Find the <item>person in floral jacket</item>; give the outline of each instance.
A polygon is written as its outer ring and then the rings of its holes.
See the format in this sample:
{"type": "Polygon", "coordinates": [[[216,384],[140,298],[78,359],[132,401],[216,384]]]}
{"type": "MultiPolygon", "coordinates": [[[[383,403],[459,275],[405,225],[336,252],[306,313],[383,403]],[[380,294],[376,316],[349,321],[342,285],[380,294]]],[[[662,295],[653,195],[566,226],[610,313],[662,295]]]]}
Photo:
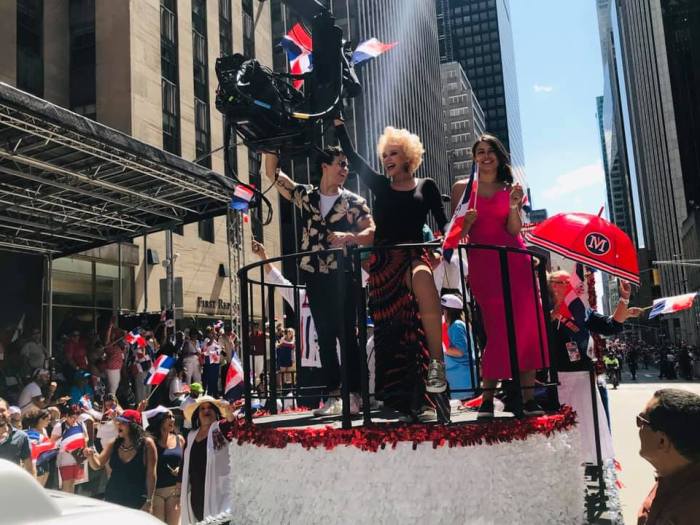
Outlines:
{"type": "Polygon", "coordinates": [[[319,186],[297,184],[278,168],[278,156],[269,154],[265,156],[265,174],[275,185],[281,195],[293,203],[301,212],[303,223],[303,234],[300,248],[302,252],[319,252],[300,258],[299,265],[306,289],[312,315],[316,322],[321,362],[327,388],[328,401],[315,415],[338,415],[343,411],[339,395],[340,370],[336,348],[336,340],[345,341],[348,360],[348,385],[351,392],[351,413],[359,413],[360,368],[355,315],[355,295],[352,290],[350,261],[346,266],[347,271],[342,273],[338,271],[339,266],[337,252],[323,253],[329,249],[372,244],[375,226],[366,202],[363,198],[343,188],[349,172],[347,159],[339,147],[328,147],[322,153],[318,168],[322,174],[319,186]],[[343,289],[345,293],[327,293],[343,289]]]}

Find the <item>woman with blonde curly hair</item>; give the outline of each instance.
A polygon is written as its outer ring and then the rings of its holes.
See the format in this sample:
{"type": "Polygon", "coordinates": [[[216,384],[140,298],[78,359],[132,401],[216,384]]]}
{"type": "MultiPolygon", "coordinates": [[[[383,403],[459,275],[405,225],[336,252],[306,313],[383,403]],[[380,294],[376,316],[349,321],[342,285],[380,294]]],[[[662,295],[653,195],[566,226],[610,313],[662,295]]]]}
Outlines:
{"type": "MultiPolygon", "coordinates": [[[[386,404],[403,413],[402,421],[431,420],[436,410],[439,421],[449,421],[449,406],[446,402],[446,383],[441,338],[441,309],[439,296],[435,286],[427,250],[422,248],[400,248],[375,251],[370,261],[369,291],[371,312],[375,325],[376,391],[386,404]]],[[[416,178],[415,174],[422,162],[424,148],[418,136],[404,129],[387,127],[378,142],[377,151],[388,177],[376,173],[354,149],[341,120],[335,120],[336,133],[345,154],[362,181],[372,190],[375,199],[374,216],[376,227],[374,241],[376,246],[423,242],[423,229],[428,213],[432,214],[441,232],[447,223],[440,192],[434,180],[429,178],[416,178]]]]}

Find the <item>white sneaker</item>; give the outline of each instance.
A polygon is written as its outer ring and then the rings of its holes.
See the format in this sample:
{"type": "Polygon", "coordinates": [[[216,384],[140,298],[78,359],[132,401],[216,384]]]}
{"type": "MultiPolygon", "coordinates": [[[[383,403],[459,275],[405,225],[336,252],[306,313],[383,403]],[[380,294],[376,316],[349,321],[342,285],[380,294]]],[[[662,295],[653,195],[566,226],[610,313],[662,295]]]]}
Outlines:
{"type": "Polygon", "coordinates": [[[317,409],[313,411],[313,416],[333,416],[342,415],[342,401],[340,397],[333,397],[329,398],[322,408],[317,409]]]}

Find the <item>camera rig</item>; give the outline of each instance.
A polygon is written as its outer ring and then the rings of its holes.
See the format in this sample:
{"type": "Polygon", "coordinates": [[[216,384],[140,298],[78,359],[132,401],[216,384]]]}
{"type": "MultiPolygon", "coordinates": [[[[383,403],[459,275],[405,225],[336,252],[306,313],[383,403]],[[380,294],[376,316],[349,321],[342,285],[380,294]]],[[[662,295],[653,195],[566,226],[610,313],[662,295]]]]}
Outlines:
{"type": "Polygon", "coordinates": [[[344,99],[357,96],[362,90],[350,62],[351,51],[348,45],[343,42],[341,29],[335,25],[335,19],[328,10],[322,9],[312,20],[313,70],[302,75],[275,73],[254,59],[238,54],[220,57],[216,62],[216,72],[219,83],[216,100],[216,108],[224,115],[227,130],[236,132],[245,145],[257,151],[274,151],[292,155],[312,152],[314,148],[314,138],[316,131],[338,114],[344,99]],[[305,80],[304,94],[294,88],[292,82],[296,79],[305,80]]]}

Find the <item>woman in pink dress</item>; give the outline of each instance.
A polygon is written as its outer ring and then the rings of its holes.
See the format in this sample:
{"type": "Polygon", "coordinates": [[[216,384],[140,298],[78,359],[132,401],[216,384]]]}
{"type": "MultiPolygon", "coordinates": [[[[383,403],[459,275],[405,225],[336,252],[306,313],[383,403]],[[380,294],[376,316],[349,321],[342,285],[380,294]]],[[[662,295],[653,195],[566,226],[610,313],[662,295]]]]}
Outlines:
{"type": "MultiPolygon", "coordinates": [[[[514,182],[508,155],[502,143],[494,136],[482,135],[472,148],[473,158],[479,169],[479,178],[475,209],[468,210],[465,218],[463,233],[468,234],[470,243],[526,249],[521,236],[521,210],[524,193],[521,185],[514,182]]],[[[493,395],[499,379],[506,379],[512,377],[499,256],[498,251],[472,248],[468,251],[469,285],[480,308],[487,340],[481,361],[484,393],[478,419],[492,418],[494,410],[493,395]]],[[[535,370],[547,366],[546,330],[538,293],[536,301],[533,285],[531,256],[509,252],[508,259],[512,305],[516,337],[516,344],[525,415],[540,415],[544,412],[534,399],[535,370]]],[[[457,181],[452,190],[452,202],[454,210],[468,181],[457,181]]]]}

